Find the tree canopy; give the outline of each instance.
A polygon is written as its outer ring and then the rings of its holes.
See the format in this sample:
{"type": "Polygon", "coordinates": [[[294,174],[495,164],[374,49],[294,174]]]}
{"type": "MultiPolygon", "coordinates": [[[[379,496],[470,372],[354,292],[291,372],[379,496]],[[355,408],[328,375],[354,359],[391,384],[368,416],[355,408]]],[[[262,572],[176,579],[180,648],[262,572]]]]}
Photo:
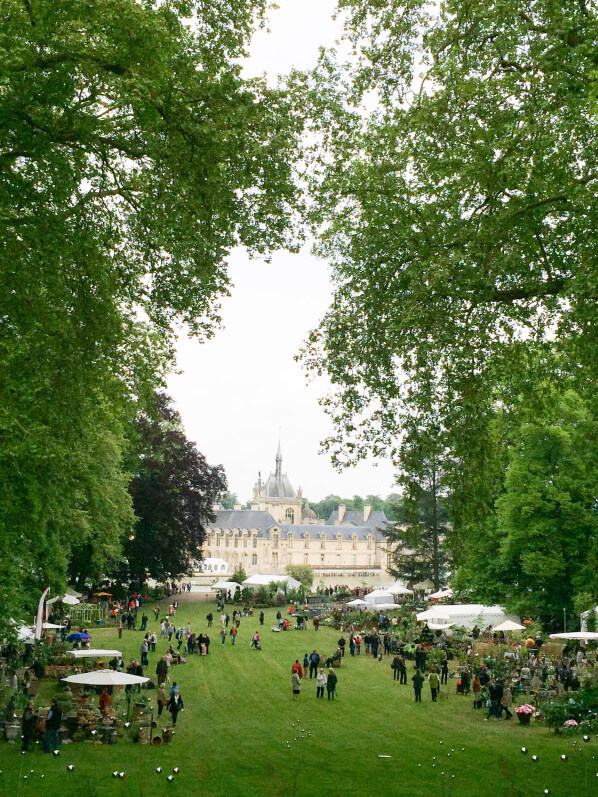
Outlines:
{"type": "Polygon", "coordinates": [[[463,573],[492,573],[498,550],[508,551],[509,526],[500,496],[513,486],[505,471],[523,467],[511,450],[520,412],[543,414],[544,405],[574,389],[595,418],[597,269],[598,147],[596,106],[598,25],[595,4],[573,0],[512,0],[433,3],[425,0],[339,0],[348,47],[323,54],[318,70],[303,78],[313,105],[308,174],[312,196],[311,216],[319,253],[333,262],[334,298],[330,309],[305,346],[302,359],[315,373],[328,372],[333,390],[323,402],[336,428],[326,444],[339,467],[372,453],[389,457],[400,467],[409,420],[434,418],[447,450],[445,473],[455,567],[463,573]]]}
{"type": "Polygon", "coordinates": [[[189,571],[191,560],[200,558],[205,532],[204,524],[213,519],[212,507],[220,493],[227,488],[222,468],[208,465],[205,459],[185,437],[179,414],[170,405],[170,400],[163,394],[157,394],[153,411],[141,414],[137,421],[137,437],[136,466],[130,489],[136,520],[134,533],[124,541],[124,566],[120,572],[121,580],[143,584],[148,576],[157,580],[176,578],[189,571]]]}
{"type": "MultiPolygon", "coordinates": [[[[256,254],[293,243],[290,222],[297,195],[292,178],[296,139],[300,125],[286,93],[241,76],[241,63],[252,31],[261,23],[265,2],[242,0],[139,2],[129,0],[85,4],[74,0],[5,0],[0,5],[0,371],[0,476],[3,487],[0,523],[0,599],[11,613],[33,603],[40,584],[63,587],[73,547],[87,558],[91,576],[118,552],[120,538],[131,528],[132,515],[123,463],[127,424],[147,404],[172,361],[174,333],[182,324],[198,336],[210,335],[217,320],[218,298],[227,292],[226,255],[237,244],[256,254]]],[[[76,565],[70,575],[83,578],[87,575],[76,565]]]]}

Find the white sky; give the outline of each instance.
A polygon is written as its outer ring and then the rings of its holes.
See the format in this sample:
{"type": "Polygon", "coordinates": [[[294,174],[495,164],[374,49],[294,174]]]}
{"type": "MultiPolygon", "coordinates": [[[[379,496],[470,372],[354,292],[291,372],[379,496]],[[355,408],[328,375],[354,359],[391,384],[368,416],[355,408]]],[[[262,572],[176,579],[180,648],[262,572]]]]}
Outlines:
{"type": "MultiPolygon", "coordinates": [[[[249,499],[259,470],[265,478],[272,469],[280,434],[284,468],[295,488],[302,486],[304,496],[315,502],[331,492],[344,497],[372,494],[384,496],[395,490],[392,466],[388,462],[364,463],[339,473],[334,470],[327,455],[320,453],[320,442],[332,432],[331,423],[317,403],[326,385],[307,384],[305,369],[293,360],[311,328],[315,327],[329,306],[331,295],[328,267],[307,252],[295,256],[283,251],[273,254],[270,264],[249,260],[241,250],[233,252],[230,259],[231,295],[222,305],[223,327],[212,340],[204,343],[181,337],[178,348],[178,372],[169,379],[168,390],[182,416],[186,434],[211,463],[224,465],[230,488],[243,502],[249,499]]],[[[319,45],[333,42],[336,32],[332,17],[335,0],[279,0],[280,8],[270,14],[270,33],[260,32],[255,39],[247,71],[272,75],[288,71],[291,67],[308,68],[315,64],[319,45]]]]}

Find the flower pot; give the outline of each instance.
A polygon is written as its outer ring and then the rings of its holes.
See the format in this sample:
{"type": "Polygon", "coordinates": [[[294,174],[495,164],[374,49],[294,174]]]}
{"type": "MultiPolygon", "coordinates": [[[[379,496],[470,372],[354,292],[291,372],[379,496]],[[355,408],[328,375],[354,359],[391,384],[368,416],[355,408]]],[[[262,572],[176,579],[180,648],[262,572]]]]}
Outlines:
{"type": "Polygon", "coordinates": [[[531,718],[531,714],[521,713],[517,714],[520,724],[527,725],[531,724],[530,723],[531,718]]]}
{"type": "Polygon", "coordinates": [[[7,742],[14,744],[20,730],[20,725],[5,725],[5,733],[7,742]]]}

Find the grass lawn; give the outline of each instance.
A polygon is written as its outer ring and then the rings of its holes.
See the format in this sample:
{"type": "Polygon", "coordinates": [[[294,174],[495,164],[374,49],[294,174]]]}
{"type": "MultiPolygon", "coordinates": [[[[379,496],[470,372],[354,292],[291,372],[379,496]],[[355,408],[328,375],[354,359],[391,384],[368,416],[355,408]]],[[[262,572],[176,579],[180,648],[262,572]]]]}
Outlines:
{"type": "MultiPolygon", "coordinates": [[[[393,682],[389,656],[380,663],[363,655],[351,659],[348,650],[338,673],[338,701],[317,700],[315,680],[305,680],[298,702],[291,700],[291,664],[313,648],[331,655],[340,632],[327,628],[271,633],[277,610],[269,609],[262,629],[262,651],[248,647],[259,620],[243,618],[235,646],[220,644],[218,620],[213,624],[209,657],[193,656],[187,664],[171,667],[171,677],[179,683],[185,707],[179,718],[173,743],[157,747],[136,744],[124,737],[116,746],[85,743],[62,746],[60,756],[44,755],[39,746],[32,754],[20,755],[20,745],[0,745],[0,795],[56,795],[62,797],[120,795],[207,794],[245,797],[251,795],[400,795],[418,797],[430,795],[519,795],[529,797],[546,793],[573,796],[598,795],[598,737],[585,744],[580,737],[558,737],[541,725],[520,726],[517,719],[484,722],[485,711],[473,711],[472,698],[455,695],[454,679],[443,689],[446,697],[433,705],[426,683],[421,704],[415,704],[412,687],[393,682]],[[123,780],[111,777],[114,769],[126,772],[123,780]],[[175,766],[181,769],[172,782],[166,781],[175,766]]],[[[138,657],[142,632],[124,632],[120,645],[116,629],[93,629],[92,646],[122,648],[125,658],[138,657]]],[[[191,621],[194,632],[207,630],[206,613],[211,610],[217,618],[215,604],[181,602],[176,625],[191,621]]],[[[167,646],[160,640],[146,675],[153,676],[158,655],[167,646]]],[[[53,695],[53,684],[43,683],[43,696],[53,695]]],[[[168,727],[170,716],[164,713],[160,725],[168,727]]],[[[141,693],[155,701],[154,691],[141,693]]]]}

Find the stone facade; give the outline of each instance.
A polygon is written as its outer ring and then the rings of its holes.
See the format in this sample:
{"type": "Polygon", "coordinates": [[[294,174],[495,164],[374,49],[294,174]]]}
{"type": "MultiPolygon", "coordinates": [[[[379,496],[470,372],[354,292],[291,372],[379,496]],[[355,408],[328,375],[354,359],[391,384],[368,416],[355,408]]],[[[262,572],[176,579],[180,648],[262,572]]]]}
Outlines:
{"type": "Polygon", "coordinates": [[[360,512],[347,512],[344,506],[340,506],[327,520],[319,520],[303,499],[299,489],[296,493],[282,469],[280,446],[276,458],[276,469],[264,484],[258,476],[250,509],[216,510],[216,520],[208,527],[203,556],[221,558],[228,563],[230,573],[240,564],[248,575],[256,573],[285,573],[287,564],[308,564],[316,570],[316,577],[334,577],[343,583],[359,583],[359,580],[387,574],[386,540],[382,532],[387,522],[384,512],[373,512],[368,505],[360,512]]]}

